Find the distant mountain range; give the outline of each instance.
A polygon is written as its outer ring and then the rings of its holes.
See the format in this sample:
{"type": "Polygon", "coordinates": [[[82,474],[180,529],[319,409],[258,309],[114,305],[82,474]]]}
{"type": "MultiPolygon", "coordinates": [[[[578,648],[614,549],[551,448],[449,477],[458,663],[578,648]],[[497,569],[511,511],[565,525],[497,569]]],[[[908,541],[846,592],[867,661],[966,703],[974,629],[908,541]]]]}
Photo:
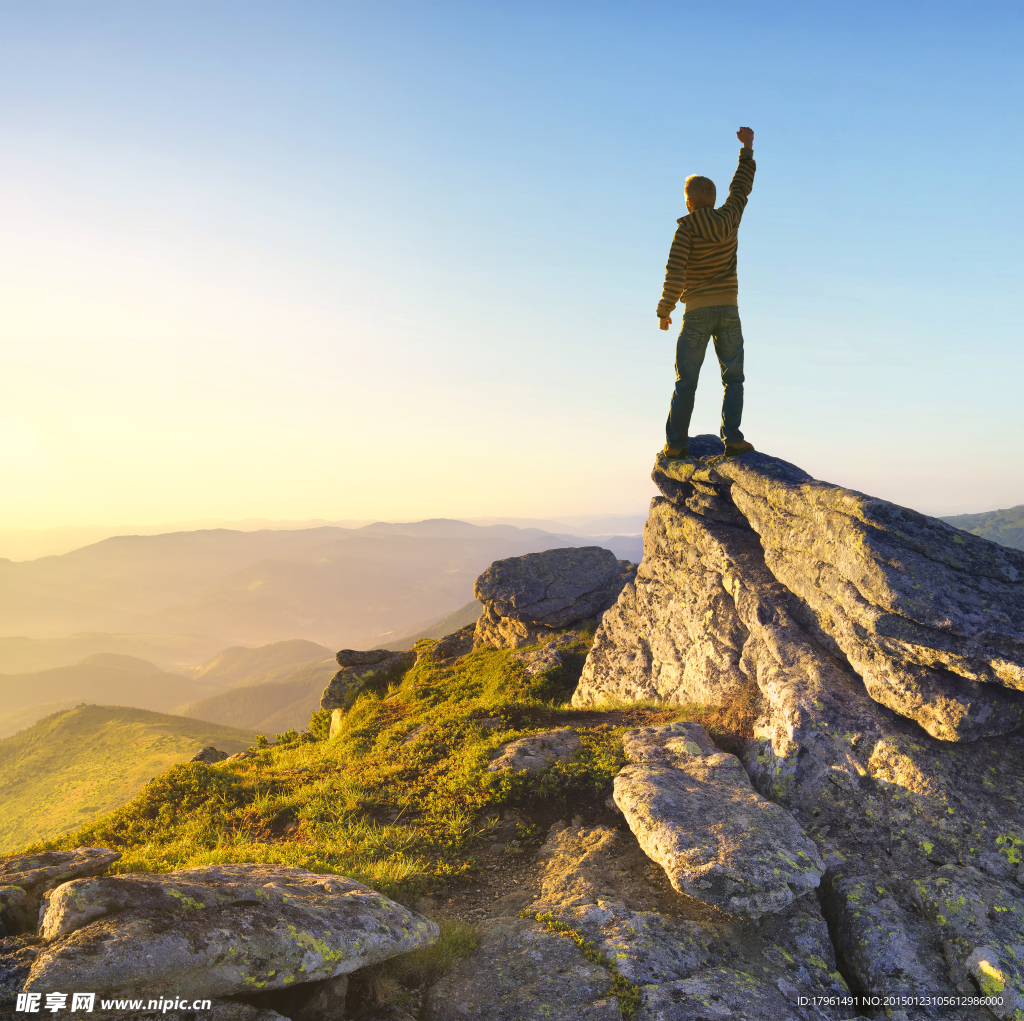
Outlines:
{"type": "Polygon", "coordinates": [[[75,828],[129,801],[148,781],[176,763],[185,761],[209,744],[231,754],[252,745],[255,733],[177,716],[118,706],[87,705],[50,715],[17,734],[0,741],[0,854],[75,828]]]}
{"type": "Polygon", "coordinates": [[[207,697],[220,689],[185,676],[162,671],[152,663],[135,657],[106,653],[97,653],[85,658],[78,663],[25,674],[0,675],[0,738],[14,733],[50,712],[83,702],[125,705],[165,712],[172,711],[183,703],[207,697]]]}
{"type": "Polygon", "coordinates": [[[0,623],[7,636],[65,640],[67,635],[102,632],[159,636],[213,637],[219,648],[230,644],[251,645],[300,638],[330,647],[376,647],[424,629],[472,599],[473,580],[494,560],[561,546],[604,545],[623,559],[640,560],[643,542],[638,536],[583,537],[503,524],[481,526],[446,518],[405,524],[377,523],[354,529],[331,526],[303,529],[244,531],[218,529],[145,536],[115,536],[63,555],[22,562],[0,560],[0,623]]]}
{"type": "Polygon", "coordinates": [[[1009,547],[1024,549],[1024,505],[1019,505],[1011,508],[975,514],[966,514],[947,517],[943,519],[956,527],[1009,547]]]}

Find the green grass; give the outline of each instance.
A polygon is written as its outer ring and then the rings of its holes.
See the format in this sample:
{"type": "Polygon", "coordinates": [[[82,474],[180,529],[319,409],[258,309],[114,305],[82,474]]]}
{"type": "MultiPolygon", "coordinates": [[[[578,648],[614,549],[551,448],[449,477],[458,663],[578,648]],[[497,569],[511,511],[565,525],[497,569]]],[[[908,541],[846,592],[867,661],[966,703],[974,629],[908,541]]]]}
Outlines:
{"type": "Polygon", "coordinates": [[[126,707],[90,705],[54,713],[13,736],[0,741],[0,853],[6,853],[31,840],[45,840],[103,816],[134,798],[152,778],[195,754],[200,748],[211,744],[229,753],[241,750],[252,742],[253,733],[186,718],[126,707]]]}
{"type": "Polygon", "coordinates": [[[529,805],[532,811],[563,812],[602,802],[610,792],[612,779],[623,763],[619,728],[601,724],[577,728],[582,745],[573,762],[560,764],[541,777],[487,771],[487,763],[501,744],[527,733],[573,723],[574,712],[564,708],[578,678],[593,632],[592,627],[564,654],[565,665],[529,680],[522,663],[507,651],[480,649],[449,667],[422,660],[386,688],[362,691],[333,740],[326,737],[329,722],[325,713],[314,714],[310,734],[260,750],[255,758],[227,765],[181,764],[157,777],[129,803],[66,836],[46,842],[45,847],[106,846],[123,851],[119,871],[164,871],[194,864],[221,862],[275,862],[348,875],[405,901],[427,891],[441,891],[476,868],[469,855],[476,841],[493,831],[501,807],[529,805]],[[481,719],[500,720],[494,730],[481,727],[481,719]]]}
{"type": "MultiPolygon", "coordinates": [[[[566,705],[577,682],[595,631],[591,625],[562,654],[564,665],[531,679],[512,651],[481,649],[448,666],[435,664],[425,657],[403,673],[382,678],[359,694],[334,737],[329,737],[330,713],[314,712],[308,734],[283,733],[272,746],[261,734],[252,758],[224,765],[177,764],[152,780],[127,803],[72,832],[36,844],[26,850],[67,849],[83,845],[111,847],[123,852],[114,872],[165,871],[192,865],[232,862],[278,863],[349,876],[409,905],[424,893],[447,893],[479,868],[471,854],[479,842],[495,831],[503,808],[516,808],[523,817],[518,848],[522,854],[542,840],[546,824],[560,817],[602,815],[615,776],[625,763],[620,735],[631,727],[686,718],[704,722],[721,747],[737,747],[757,714],[756,685],[743,689],[730,706],[718,709],[634,704],[573,711],[566,705]],[[539,777],[486,769],[498,747],[522,735],[561,726],[573,727],[581,742],[571,762],[558,763],[539,777]]],[[[360,995],[368,1002],[403,1002],[412,987],[434,980],[476,945],[471,927],[445,921],[438,946],[388,962],[363,976],[360,995]]],[[[614,991],[627,1019],[636,1008],[636,989],[612,968],[614,991]]],[[[44,774],[41,782],[55,799],[61,787],[44,774]]],[[[580,945],[586,955],[599,952],[584,941],[580,945]]],[[[540,920],[562,932],[553,919],[540,920]]]]}
{"type": "Polygon", "coordinates": [[[34,849],[104,846],[123,851],[115,871],[166,871],[190,865],[230,862],[272,862],[350,876],[406,903],[427,892],[444,892],[476,869],[471,849],[494,830],[502,808],[516,807],[532,820],[550,821],[562,815],[601,811],[624,760],[620,734],[631,726],[677,718],[702,719],[719,739],[736,721],[736,711],[669,707],[603,713],[567,709],[593,635],[592,627],[563,652],[563,666],[529,679],[522,662],[507,650],[480,649],[451,665],[437,665],[424,658],[388,684],[363,691],[344,717],[339,734],[328,740],[329,714],[315,712],[308,735],[286,734],[280,744],[260,748],[255,758],[222,765],[179,764],[157,777],[128,803],[69,834],[34,845],[34,849]],[[522,735],[559,726],[572,726],[582,742],[572,761],[558,764],[539,777],[486,769],[499,746],[522,735]],[[481,720],[500,721],[493,728],[481,727],[481,720]]]}

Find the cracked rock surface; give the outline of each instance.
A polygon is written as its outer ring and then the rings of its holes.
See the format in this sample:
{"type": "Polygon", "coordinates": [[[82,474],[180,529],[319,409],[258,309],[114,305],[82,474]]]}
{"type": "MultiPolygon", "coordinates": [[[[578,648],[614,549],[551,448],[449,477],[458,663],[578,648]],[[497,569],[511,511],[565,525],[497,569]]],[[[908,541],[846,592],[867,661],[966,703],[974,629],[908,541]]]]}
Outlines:
{"type": "Polygon", "coordinates": [[[787,810],[756,793],[739,758],[716,748],[702,727],[694,723],[679,723],[627,732],[622,743],[631,761],[614,780],[614,799],[646,854],[664,868],[676,890],[727,912],[755,918],[787,909],[800,894],[815,890],[825,869],[817,848],[787,810]]]}
{"type": "Polygon", "coordinates": [[[102,874],[113,863],[122,857],[121,852],[104,848],[83,847],[68,851],[49,851],[26,855],[12,855],[0,859],[0,935],[34,932],[38,924],[40,904],[52,889],[71,879],[102,874]]]}
{"type": "MultiPolygon", "coordinates": [[[[796,1012],[790,996],[841,995],[849,991],[837,971],[826,924],[814,896],[802,895],[785,910],[759,922],[726,914],[667,888],[660,890],[648,860],[630,833],[608,826],[555,823],[536,858],[541,874],[537,895],[525,906],[532,916],[552,917],[595,945],[601,956],[639,989],[638,1021],[700,1021],[720,1017],[751,1021],[794,1021],[798,1018],[843,1019],[855,1016],[853,1011],[827,1009],[803,1015],[796,1012]]],[[[500,917],[484,922],[485,943],[478,954],[465,960],[430,992],[428,1017],[434,1021],[460,1018],[621,1017],[618,1004],[609,994],[609,971],[587,962],[594,971],[583,974],[575,943],[530,918],[500,917]],[[578,981],[575,1004],[561,1000],[578,981]]]]}
{"type": "Polygon", "coordinates": [[[360,691],[370,682],[389,677],[391,673],[397,674],[417,660],[415,651],[394,652],[383,650],[360,651],[354,650],[340,650],[336,656],[340,669],[325,688],[321,700],[321,709],[344,711],[351,707],[360,691]]]}
{"type": "Polygon", "coordinates": [[[561,728],[555,730],[540,732],[518,739],[500,747],[498,756],[487,766],[490,771],[515,770],[526,770],[532,774],[539,774],[549,768],[556,762],[569,761],[580,746],[580,740],[570,728],[561,728]]]}
{"type": "MultiPolygon", "coordinates": [[[[1024,738],[1020,733],[1024,556],[909,510],[815,480],[788,463],[758,453],[725,460],[701,437],[689,444],[704,459],[656,463],[654,477],[663,495],[654,499],[645,531],[645,555],[634,582],[604,616],[572,704],[583,707],[607,698],[727,705],[744,692],[753,715],[739,755],[758,793],[788,810],[814,844],[825,867],[819,892],[843,972],[858,990],[913,995],[923,990],[971,996],[1000,987],[1007,1004],[1023,994],[1024,898],[1019,880],[1024,840],[1024,738]]],[[[917,1017],[991,1018],[983,1007],[917,1008],[917,1017]]]]}

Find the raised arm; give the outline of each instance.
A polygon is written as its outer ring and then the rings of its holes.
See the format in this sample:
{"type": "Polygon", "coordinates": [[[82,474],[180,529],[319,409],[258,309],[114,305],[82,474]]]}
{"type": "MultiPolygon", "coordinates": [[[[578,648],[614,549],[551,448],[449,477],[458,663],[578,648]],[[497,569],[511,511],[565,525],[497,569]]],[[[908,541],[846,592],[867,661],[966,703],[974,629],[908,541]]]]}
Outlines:
{"type": "Polygon", "coordinates": [[[733,226],[738,226],[752,187],[756,166],[754,161],[752,148],[754,133],[750,127],[741,127],[736,134],[743,147],[740,152],[738,166],[730,185],[728,198],[721,208],[728,216],[733,226]]]}

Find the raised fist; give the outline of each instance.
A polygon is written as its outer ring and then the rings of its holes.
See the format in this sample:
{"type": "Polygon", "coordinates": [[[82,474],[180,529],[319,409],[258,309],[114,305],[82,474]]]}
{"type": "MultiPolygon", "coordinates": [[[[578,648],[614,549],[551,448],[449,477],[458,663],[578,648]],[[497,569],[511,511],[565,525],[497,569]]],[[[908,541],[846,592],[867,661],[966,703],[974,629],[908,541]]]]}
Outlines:
{"type": "Polygon", "coordinates": [[[742,127],[736,132],[737,136],[744,148],[752,148],[754,133],[752,129],[748,127],[742,127]]]}

